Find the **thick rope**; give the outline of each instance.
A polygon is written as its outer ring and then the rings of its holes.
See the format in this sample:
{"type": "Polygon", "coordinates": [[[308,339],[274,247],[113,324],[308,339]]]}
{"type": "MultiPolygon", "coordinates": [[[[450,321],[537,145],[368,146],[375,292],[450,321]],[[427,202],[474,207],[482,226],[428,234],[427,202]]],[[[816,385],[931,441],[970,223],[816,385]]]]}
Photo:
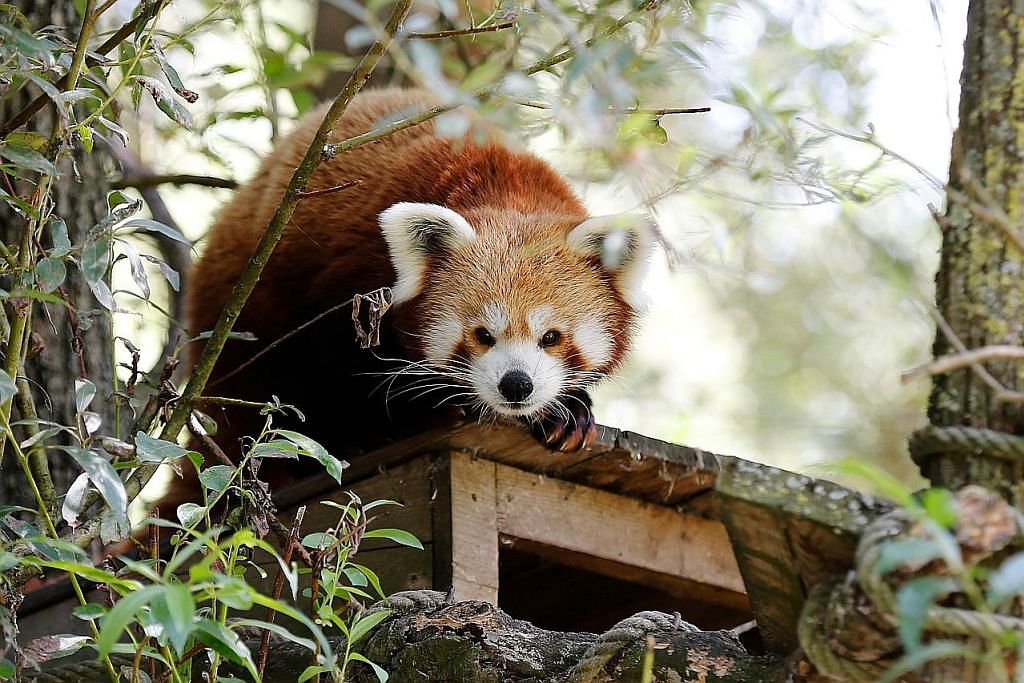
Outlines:
{"type": "Polygon", "coordinates": [[[580,661],[566,673],[565,683],[592,683],[612,659],[630,646],[646,640],[647,636],[662,633],[670,633],[679,629],[694,630],[694,627],[686,622],[682,622],[675,616],[659,612],[645,611],[636,614],[617,623],[599,637],[584,653],[580,661]]]}
{"type": "Polygon", "coordinates": [[[808,658],[822,674],[852,683],[875,681],[879,680],[887,668],[886,664],[881,662],[864,662],[847,659],[841,656],[833,650],[829,642],[824,623],[828,610],[831,593],[842,585],[842,580],[837,579],[820,583],[812,590],[804,605],[798,625],[798,638],[800,646],[808,658]]]}
{"type": "MultiPolygon", "coordinates": [[[[875,569],[885,543],[905,529],[908,522],[902,514],[890,513],[870,525],[863,534],[857,552],[857,577],[859,585],[877,609],[889,617],[892,624],[896,624],[896,599],[891,587],[883,574],[875,569]]],[[[977,636],[996,638],[1012,635],[1018,637],[1024,632],[1024,619],[1010,616],[942,606],[932,606],[927,613],[924,622],[924,630],[948,635],[977,636]]]]}
{"type": "Polygon", "coordinates": [[[917,431],[910,437],[909,448],[916,463],[924,457],[940,453],[957,452],[974,452],[1003,459],[1017,461],[1024,460],[1024,437],[989,429],[958,426],[948,426],[940,427],[931,425],[917,431]]]}

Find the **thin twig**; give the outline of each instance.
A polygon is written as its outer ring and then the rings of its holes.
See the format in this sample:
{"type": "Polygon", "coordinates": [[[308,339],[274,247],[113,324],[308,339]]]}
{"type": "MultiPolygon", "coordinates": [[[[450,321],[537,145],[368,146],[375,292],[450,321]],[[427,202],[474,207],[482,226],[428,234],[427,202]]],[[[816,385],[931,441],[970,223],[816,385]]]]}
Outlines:
{"type": "MultiPolygon", "coordinates": [[[[459,101],[443,104],[410,116],[383,127],[325,146],[325,154],[329,157],[375,142],[402,130],[416,126],[462,106],[466,101],[459,101]]],[[[637,8],[627,13],[593,37],[583,43],[584,48],[592,47],[663,4],[664,0],[646,0],[637,8]]],[[[578,51],[574,48],[570,48],[538,61],[520,72],[524,75],[529,76],[549,69],[572,58],[578,51]]],[[[469,99],[478,100],[497,91],[502,83],[496,83],[479,89],[468,95],[469,99]]]]}
{"type": "Polygon", "coordinates": [[[242,399],[214,396],[201,396],[193,400],[193,406],[197,407],[212,406],[226,406],[243,407],[257,409],[262,409],[267,406],[267,402],[250,401],[242,399]]]}
{"type": "MultiPolygon", "coordinates": [[[[302,506],[297,509],[295,517],[286,541],[282,561],[286,568],[290,562],[293,551],[298,544],[299,535],[306,508],[306,506],[302,506]]],[[[268,654],[270,637],[271,633],[269,629],[264,629],[262,634],[257,669],[261,679],[264,673],[268,654]]],[[[284,586],[285,577],[283,568],[279,568],[276,577],[271,597],[275,600],[279,600],[284,586]]],[[[268,608],[266,622],[273,623],[276,616],[276,610],[268,608]]]]}
{"type": "MultiPolygon", "coordinates": [[[[608,113],[617,115],[624,114],[640,114],[654,118],[658,118],[667,115],[705,113],[712,111],[710,106],[702,106],[700,107],[672,108],[654,108],[656,109],[634,107],[622,108],[609,108],[608,113]]],[[[531,100],[514,99],[512,101],[519,105],[537,109],[548,110],[553,109],[552,105],[541,101],[531,100]]]]}
{"type": "Polygon", "coordinates": [[[277,339],[251,357],[240,365],[229,372],[213,381],[208,384],[210,388],[214,387],[248,367],[260,358],[285,342],[292,337],[313,325],[322,319],[335,312],[349,306],[353,303],[354,299],[350,299],[326,310],[277,339]]]}
{"type": "Polygon", "coordinates": [[[904,372],[901,376],[901,382],[906,383],[922,377],[948,373],[955,370],[981,363],[996,360],[1019,360],[1024,359],[1024,347],[1008,345],[990,345],[946,356],[904,372]]]}
{"type": "Polygon", "coordinates": [[[203,430],[198,422],[194,417],[190,417],[188,425],[189,431],[199,442],[202,449],[205,450],[207,455],[212,455],[219,463],[233,468],[235,465],[215,441],[203,430]]]}
{"type": "Polygon", "coordinates": [[[130,187],[139,189],[158,186],[164,184],[180,186],[185,185],[194,185],[217,188],[234,189],[238,188],[238,183],[232,179],[190,174],[151,174],[147,175],[124,175],[111,183],[111,189],[122,189],[130,187]]]}
{"type": "Polygon", "coordinates": [[[435,40],[463,36],[468,36],[517,28],[517,20],[511,20],[491,25],[458,29],[445,30],[434,32],[416,32],[404,34],[403,37],[412,40],[435,40]]]}
{"type": "MultiPolygon", "coordinates": [[[[123,42],[126,38],[134,33],[139,23],[148,21],[158,14],[164,5],[168,4],[170,0],[142,3],[139,16],[130,19],[97,48],[92,53],[104,56],[123,42]]],[[[0,127],[0,139],[26,123],[47,104],[52,101],[48,94],[42,93],[0,127]]],[[[77,74],[72,78],[72,72],[70,71],[56,83],[57,89],[62,91],[70,89],[75,86],[68,87],[72,82],[77,84],[77,74]]],[[[90,67],[97,65],[99,61],[90,56],[85,56],[85,64],[90,67]]]]}
{"type": "Polygon", "coordinates": [[[965,197],[951,187],[946,188],[951,200],[966,207],[971,213],[990,225],[1001,230],[1020,250],[1024,251],[1024,231],[1005,212],[1000,204],[986,187],[979,183],[972,172],[965,166],[961,166],[959,170],[959,177],[969,197],[965,197]]]}
{"type": "MultiPolygon", "coordinates": [[[[969,366],[972,371],[993,393],[993,397],[997,402],[1024,403],[1024,392],[1011,390],[1007,388],[993,376],[979,363],[975,362],[969,366]]],[[[934,305],[930,305],[928,309],[939,330],[954,349],[960,354],[967,354],[969,350],[943,315],[934,305]]]]}
{"type": "Polygon", "coordinates": [[[334,193],[354,187],[362,183],[361,179],[354,179],[330,187],[313,190],[308,190],[296,193],[297,199],[304,199],[334,193]]]}

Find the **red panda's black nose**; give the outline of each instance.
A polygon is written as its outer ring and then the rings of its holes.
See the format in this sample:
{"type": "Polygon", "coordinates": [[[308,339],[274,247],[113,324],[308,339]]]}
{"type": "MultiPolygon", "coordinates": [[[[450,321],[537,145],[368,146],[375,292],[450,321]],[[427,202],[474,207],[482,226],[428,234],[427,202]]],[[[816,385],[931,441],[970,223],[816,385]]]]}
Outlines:
{"type": "Polygon", "coordinates": [[[510,402],[515,403],[519,403],[526,399],[532,392],[533,386],[531,379],[525,372],[518,370],[514,370],[505,374],[499,383],[498,388],[503,397],[510,402]]]}

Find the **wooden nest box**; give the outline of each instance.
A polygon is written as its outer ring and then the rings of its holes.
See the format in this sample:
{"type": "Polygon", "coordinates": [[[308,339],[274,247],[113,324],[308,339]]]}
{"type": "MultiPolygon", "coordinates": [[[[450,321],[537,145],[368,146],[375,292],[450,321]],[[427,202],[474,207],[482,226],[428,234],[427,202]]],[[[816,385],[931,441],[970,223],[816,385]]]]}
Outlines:
{"type": "Polygon", "coordinates": [[[518,427],[470,425],[429,432],[356,459],[341,490],[326,474],[283,491],[278,504],[284,524],[289,524],[298,505],[307,504],[304,531],[332,525],[337,511],[316,504],[327,497],[345,503],[349,489],[366,501],[388,497],[405,506],[391,509],[373,524],[412,531],[424,544],[424,552],[377,539],[365,541],[358,560],[379,573],[385,592],[424,588],[453,591],[456,600],[477,599],[497,604],[512,616],[551,630],[603,631],[620,619],[644,609],[674,612],[704,630],[732,628],[756,618],[764,645],[772,652],[791,652],[796,646],[796,624],[806,591],[820,580],[850,566],[860,527],[884,508],[868,498],[832,484],[744,461],[604,427],[592,447],[576,454],[551,453],[518,427]]]}
{"type": "MultiPolygon", "coordinates": [[[[373,528],[394,527],[414,533],[424,544],[424,552],[381,539],[365,539],[356,559],[376,571],[387,594],[412,589],[454,590],[454,600],[482,600],[499,605],[510,615],[549,630],[602,632],[621,619],[642,610],[677,611],[682,619],[706,630],[734,628],[756,619],[756,629],[743,628],[750,651],[790,653],[797,647],[796,627],[805,596],[814,585],[851,567],[859,530],[888,506],[833,484],[733,458],[605,428],[590,449],[570,455],[548,452],[519,427],[465,425],[424,433],[354,460],[341,487],[326,474],[300,483],[275,496],[282,521],[290,527],[298,506],[307,505],[303,533],[326,529],[336,522],[337,510],[318,503],[328,498],[346,504],[350,490],[363,500],[394,499],[404,507],[382,508],[373,528]]],[[[24,641],[53,632],[53,623],[85,629],[69,615],[76,603],[66,580],[30,593],[18,612],[24,641]]],[[[276,563],[265,557],[271,577],[276,563]]]]}

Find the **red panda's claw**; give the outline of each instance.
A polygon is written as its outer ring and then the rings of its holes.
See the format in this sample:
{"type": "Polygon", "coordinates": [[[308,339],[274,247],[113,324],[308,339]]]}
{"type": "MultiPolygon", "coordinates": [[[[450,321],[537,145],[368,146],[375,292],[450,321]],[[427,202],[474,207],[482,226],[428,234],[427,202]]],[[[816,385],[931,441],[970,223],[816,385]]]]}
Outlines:
{"type": "Polygon", "coordinates": [[[590,408],[591,402],[589,396],[584,392],[574,392],[570,395],[566,395],[561,402],[565,410],[555,411],[533,423],[531,431],[535,439],[551,450],[566,453],[572,453],[588,446],[596,436],[597,428],[590,408]]]}

